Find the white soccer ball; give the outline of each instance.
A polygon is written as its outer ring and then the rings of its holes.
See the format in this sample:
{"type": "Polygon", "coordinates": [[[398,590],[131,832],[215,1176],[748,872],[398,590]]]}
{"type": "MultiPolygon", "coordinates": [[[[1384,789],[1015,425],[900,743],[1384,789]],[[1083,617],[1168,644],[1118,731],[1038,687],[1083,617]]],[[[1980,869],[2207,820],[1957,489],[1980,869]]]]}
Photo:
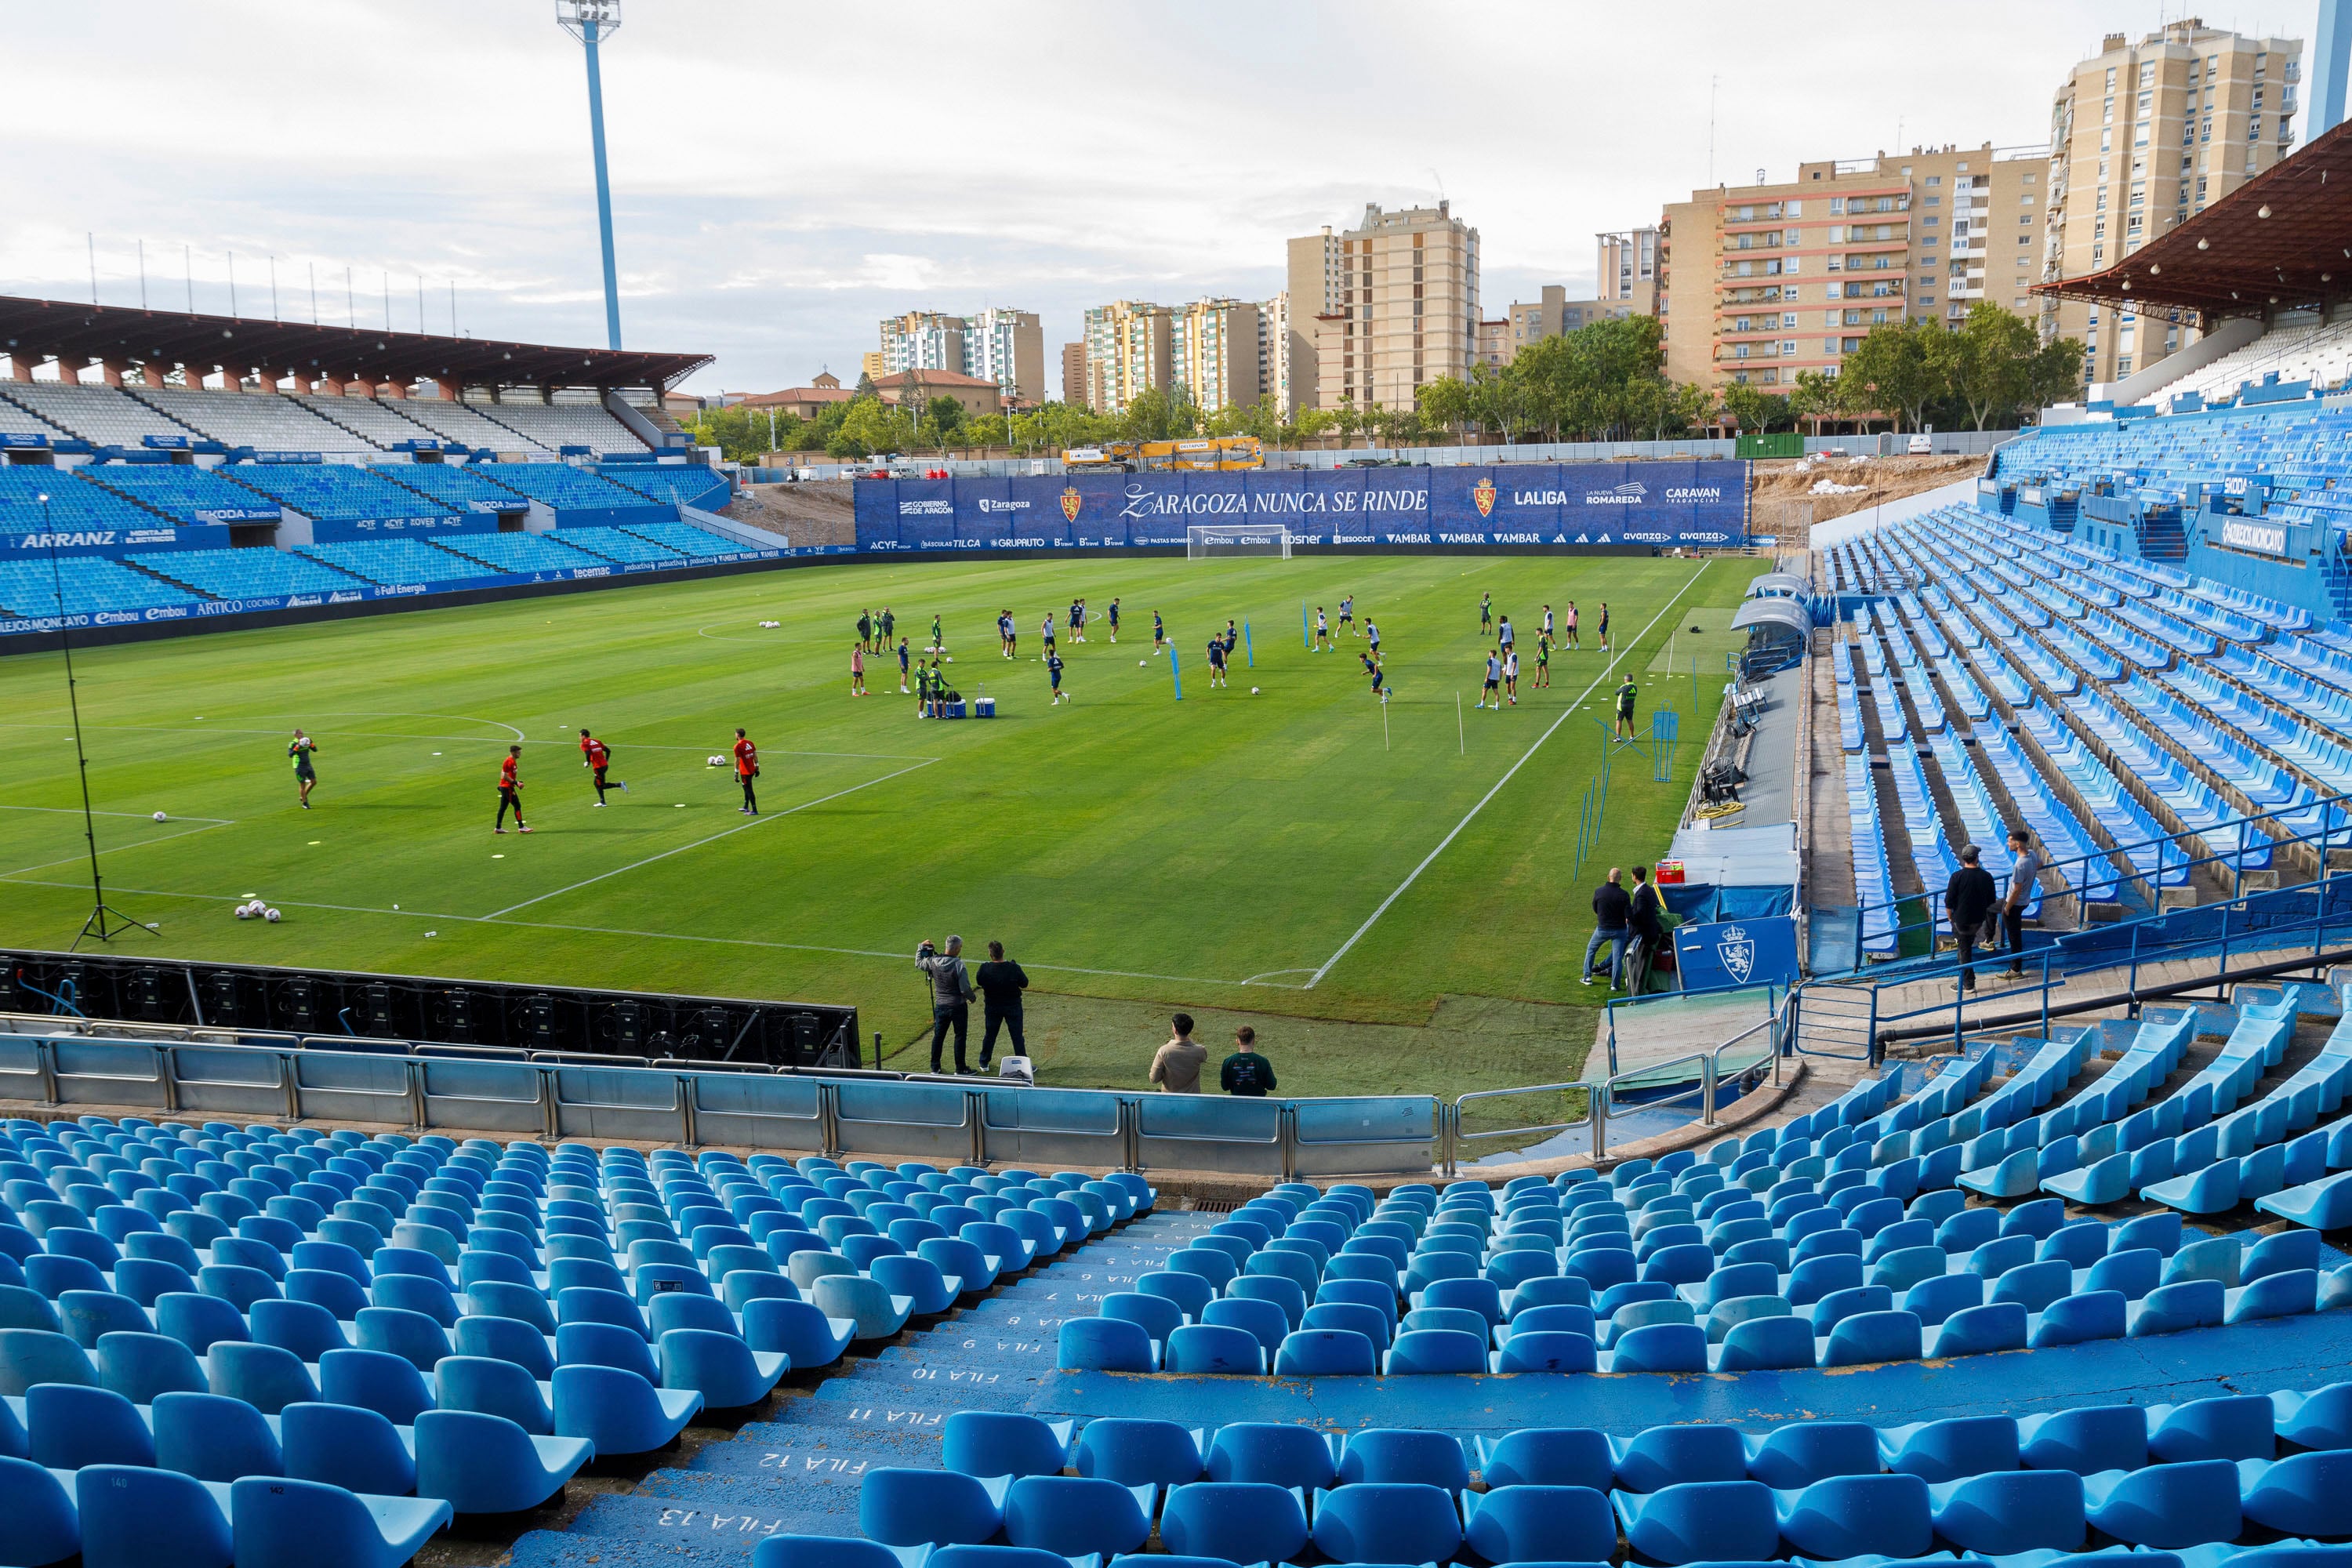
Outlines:
{"type": "Polygon", "coordinates": [[[714,768],[721,765],[722,758],[717,755],[711,755],[707,758],[707,765],[714,768]]]}
{"type": "Polygon", "coordinates": [[[944,661],[950,663],[954,662],[953,656],[946,656],[944,661]]]}
{"type": "Polygon", "coordinates": [[[159,810],[153,813],[153,820],[157,822],[163,822],[166,820],[166,813],[159,810]]]}
{"type": "Polygon", "coordinates": [[[1255,695],[1259,694],[1260,689],[1254,686],[1251,689],[1251,694],[1255,695]]]}
{"type": "Polygon", "coordinates": [[[235,917],[241,921],[252,919],[252,910],[249,905],[240,904],[235,907],[235,917]]]}
{"type": "Polygon", "coordinates": [[[263,918],[269,923],[278,923],[281,918],[280,911],[275,908],[268,908],[263,911],[263,918]]]}

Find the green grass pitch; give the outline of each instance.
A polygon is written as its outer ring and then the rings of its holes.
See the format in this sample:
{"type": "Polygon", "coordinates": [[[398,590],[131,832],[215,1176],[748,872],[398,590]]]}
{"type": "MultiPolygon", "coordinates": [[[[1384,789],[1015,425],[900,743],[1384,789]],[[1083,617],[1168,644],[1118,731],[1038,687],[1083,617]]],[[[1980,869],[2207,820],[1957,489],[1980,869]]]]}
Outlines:
{"type": "MultiPolygon", "coordinates": [[[[1031,1023],[1045,1082],[1134,1084],[1174,1008],[1199,1013],[1213,1047],[1235,1014],[1255,1016],[1288,1092],[1447,1091],[1572,1076],[1592,1037],[1594,993],[1577,982],[1597,867],[1571,876],[1582,799],[1601,765],[1607,699],[1627,667],[1643,688],[1641,732],[1661,705],[1684,712],[1673,783],[1653,784],[1647,746],[1616,752],[1600,861],[1648,859],[1664,850],[1720,695],[1721,679],[1657,673],[1670,635],[1719,626],[1755,568],[1746,560],[1414,557],[929,562],[802,569],[80,651],[76,661],[109,900],[162,927],[119,948],[222,960],[856,1003],[905,1067],[929,1008],[910,956],[922,937],[1000,938],[1033,975],[1031,1023]],[[940,614],[959,690],[998,700],[994,721],[923,721],[876,658],[865,699],[847,695],[856,613],[887,604],[919,647],[940,614]],[[1299,610],[1348,595],[1381,626],[1394,700],[1382,713],[1344,634],[1335,654],[1303,649],[1299,610]],[[1482,592],[1521,629],[1519,706],[1480,711],[1482,592]],[[1093,612],[1087,643],[1062,642],[1071,703],[1049,707],[1037,621],[1083,594],[1093,612]],[[1581,606],[1585,651],[1554,653],[1550,689],[1532,687],[1541,605],[1581,606]],[[706,766],[741,724],[761,748],[761,818],[744,818],[730,773],[706,766]],[[520,738],[530,836],[491,834],[499,759],[520,738]],[[629,792],[598,811],[575,744],[583,724],[608,740],[629,792]],[[1248,623],[1255,658],[1213,691],[1202,648],[1228,616],[1248,623]],[[315,810],[299,811],[285,746],[296,724],[320,740],[315,810]],[[1182,701],[1150,638],[1157,609],[1181,659],[1182,701]],[[232,906],[257,895],[285,911],[283,924],[236,921],[232,906]],[[1023,659],[1001,658],[992,624],[1012,610],[1023,659]],[[1595,623],[1607,599],[1617,655],[1598,653],[1595,623]],[[1103,614],[1116,595],[1124,622],[1115,647],[1103,614]]],[[[61,661],[47,652],[1,659],[0,943],[64,947],[89,902],[61,661]]]]}

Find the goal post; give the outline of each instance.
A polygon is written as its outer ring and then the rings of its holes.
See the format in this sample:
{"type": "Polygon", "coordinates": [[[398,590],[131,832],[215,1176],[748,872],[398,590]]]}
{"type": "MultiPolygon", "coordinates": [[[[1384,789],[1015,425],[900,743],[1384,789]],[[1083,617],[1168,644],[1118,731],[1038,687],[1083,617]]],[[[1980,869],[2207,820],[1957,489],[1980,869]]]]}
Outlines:
{"type": "Polygon", "coordinates": [[[1280,524],[1259,525],[1192,525],[1188,527],[1188,559],[1241,556],[1277,557],[1287,559],[1291,557],[1292,536],[1287,529],[1280,524]]]}

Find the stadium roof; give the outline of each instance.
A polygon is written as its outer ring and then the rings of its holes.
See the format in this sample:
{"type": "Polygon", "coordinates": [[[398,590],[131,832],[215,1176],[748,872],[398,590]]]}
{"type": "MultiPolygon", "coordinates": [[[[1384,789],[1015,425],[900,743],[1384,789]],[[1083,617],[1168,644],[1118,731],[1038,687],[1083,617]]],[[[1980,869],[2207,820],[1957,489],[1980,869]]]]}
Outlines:
{"type": "Polygon", "coordinates": [[[2248,181],[2206,210],[2105,270],[2035,287],[2037,294],[2108,302],[2146,311],[2181,307],[2218,317],[2321,305],[2352,294],[2352,121],[2316,138],[2298,153],[2248,181]]]}
{"type": "Polygon", "coordinates": [[[75,368],[100,362],[246,370],[379,382],[454,381],[461,384],[614,388],[670,385],[712,363],[712,355],[588,349],[7,297],[0,297],[0,353],[57,359],[75,368]]]}

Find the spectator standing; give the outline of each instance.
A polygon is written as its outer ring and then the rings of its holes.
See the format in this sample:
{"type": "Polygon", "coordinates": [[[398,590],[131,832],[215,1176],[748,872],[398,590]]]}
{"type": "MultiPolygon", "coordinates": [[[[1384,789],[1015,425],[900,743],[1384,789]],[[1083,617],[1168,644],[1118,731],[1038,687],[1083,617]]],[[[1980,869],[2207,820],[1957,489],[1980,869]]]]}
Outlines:
{"type": "Polygon", "coordinates": [[[2022,921],[2024,908],[2033,896],[2042,861],[2033,846],[2031,832],[2023,827],[2011,827],[2007,837],[2012,858],[2002,910],[2003,928],[2011,960],[2008,977],[2023,979],[2022,921]]]}
{"type": "Polygon", "coordinates": [[[1629,668],[1615,696],[1616,739],[1632,742],[1634,738],[1634,713],[1638,689],[1629,668]]]}
{"type": "Polygon", "coordinates": [[[1960,850],[1960,865],[1948,882],[1943,900],[1957,941],[1963,990],[1975,990],[1974,954],[1987,918],[2000,896],[1993,879],[1980,865],[1980,850],[1972,843],[1960,850]]]}
{"type": "Polygon", "coordinates": [[[1200,1078],[1207,1050],[1190,1037],[1195,1022],[1189,1015],[1179,1013],[1171,1018],[1172,1037],[1157,1050],[1149,1071],[1149,1081],[1157,1084],[1162,1092],[1191,1094],[1200,1093],[1200,1078]]]}
{"type": "Polygon", "coordinates": [[[1006,959],[1003,942],[993,940],[988,943],[989,960],[978,968],[975,978],[983,1000],[983,1036],[978,1066],[983,1074],[989,1070],[1000,1026],[1009,1030],[1011,1054],[1025,1058],[1023,993],[1030,982],[1018,963],[1006,959]]]}
{"type": "Polygon", "coordinates": [[[1581,967],[1583,984],[1594,984],[1593,959],[1605,943],[1612,946],[1609,983],[1614,990],[1623,967],[1632,916],[1631,900],[1622,885],[1622,868],[1612,867],[1603,884],[1594,892],[1591,902],[1596,922],[1581,967]]]}
{"type": "Polygon", "coordinates": [[[1244,1024],[1235,1031],[1235,1051],[1227,1057],[1221,1067],[1221,1087],[1229,1095],[1264,1098],[1277,1087],[1276,1076],[1269,1061],[1256,1053],[1255,1029],[1244,1024]]]}
{"type": "Polygon", "coordinates": [[[928,939],[919,948],[916,966],[929,977],[933,989],[933,1032],[930,1053],[930,1072],[942,1072],[942,1047],[951,1028],[954,1039],[955,1071],[959,1076],[971,1074],[966,1059],[970,1002],[975,993],[961,954],[961,936],[951,935],[946,939],[944,954],[938,952],[928,939]]]}
{"type": "Polygon", "coordinates": [[[1627,967],[1626,986],[1631,994],[1639,995],[1645,990],[1649,972],[1664,934],[1663,900],[1656,888],[1649,879],[1649,868],[1638,865],[1632,869],[1635,886],[1631,895],[1629,927],[1633,938],[1627,967]]]}

